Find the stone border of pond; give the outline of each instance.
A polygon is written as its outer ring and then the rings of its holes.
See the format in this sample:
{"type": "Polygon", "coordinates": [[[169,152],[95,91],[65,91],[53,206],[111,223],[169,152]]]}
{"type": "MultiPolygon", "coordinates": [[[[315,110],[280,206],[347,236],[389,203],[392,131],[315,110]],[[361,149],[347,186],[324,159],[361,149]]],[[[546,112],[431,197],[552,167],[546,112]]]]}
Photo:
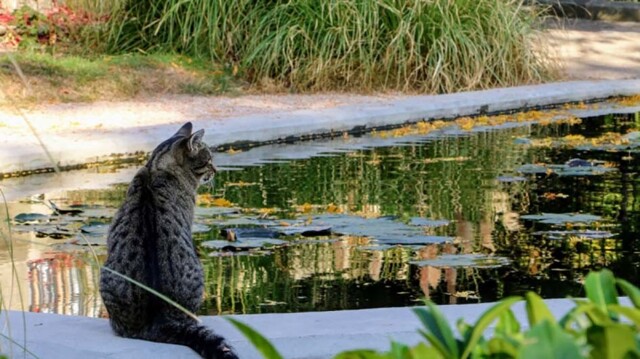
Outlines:
{"type": "MultiPolygon", "coordinates": [[[[330,358],[341,351],[366,348],[389,351],[391,340],[413,345],[423,340],[418,331],[422,326],[410,307],[316,312],[273,314],[233,315],[232,317],[248,324],[270,340],[286,359],[311,359],[330,358]]],[[[106,319],[11,311],[0,313],[0,322],[4,326],[9,320],[12,340],[21,345],[25,343],[24,333],[26,328],[26,348],[40,358],[61,359],[109,358],[114,359],[137,358],[141,359],[198,358],[196,354],[186,347],[121,338],[114,336],[106,319]]],[[[202,318],[204,324],[213,328],[228,339],[242,359],[257,359],[262,357],[245,338],[221,316],[206,316],[202,318]]],[[[474,323],[483,312],[494,303],[446,305],[438,306],[453,328],[458,319],[462,318],[469,323],[474,323]]],[[[544,301],[557,319],[568,312],[574,305],[570,299],[549,299],[544,301]]],[[[520,301],[511,308],[524,329],[528,324],[524,303],[520,301]]],[[[13,358],[22,358],[22,349],[0,337],[0,348],[6,353],[13,349],[13,358]]],[[[626,298],[619,298],[624,305],[631,302],[626,298]]],[[[488,330],[494,330],[492,325],[488,330]]],[[[5,329],[2,334],[7,335],[5,329]]]]}
{"type": "Polygon", "coordinates": [[[577,18],[593,20],[626,22],[627,21],[640,22],[640,3],[620,1],[594,0],[533,0],[535,4],[551,7],[551,12],[556,16],[562,17],[577,18]]]}
{"type": "MultiPolygon", "coordinates": [[[[449,119],[466,116],[515,112],[559,106],[569,103],[599,101],[621,96],[631,96],[640,94],[640,79],[624,80],[574,81],[465,92],[441,95],[422,95],[408,96],[378,104],[348,105],[322,110],[307,110],[285,111],[263,115],[258,114],[220,119],[214,117],[193,119],[194,128],[206,128],[205,141],[218,150],[236,149],[274,143],[289,143],[302,140],[368,132],[377,129],[391,128],[424,120],[449,119]]],[[[78,169],[105,162],[126,162],[141,158],[161,141],[177,131],[175,123],[153,126],[53,134],[39,133],[57,165],[64,170],[78,169]]],[[[0,171],[0,178],[53,171],[51,163],[33,136],[5,136],[0,144],[0,161],[3,165],[0,171]]]]}

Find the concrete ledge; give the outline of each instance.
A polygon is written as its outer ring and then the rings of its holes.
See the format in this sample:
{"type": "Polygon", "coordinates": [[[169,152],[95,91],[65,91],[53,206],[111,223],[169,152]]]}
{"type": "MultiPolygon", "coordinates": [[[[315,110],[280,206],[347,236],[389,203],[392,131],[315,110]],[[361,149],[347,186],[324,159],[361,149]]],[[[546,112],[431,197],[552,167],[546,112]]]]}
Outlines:
{"type": "Polygon", "coordinates": [[[588,19],[592,20],[613,21],[629,21],[640,22],[640,3],[628,2],[619,2],[602,0],[535,0],[534,2],[542,5],[551,6],[554,15],[564,17],[588,19]]]}
{"type": "MultiPolygon", "coordinates": [[[[212,118],[194,121],[194,127],[207,129],[205,141],[213,146],[229,145],[240,143],[269,143],[285,141],[289,138],[339,133],[355,130],[364,130],[419,121],[423,119],[450,118],[488,113],[507,112],[580,101],[640,94],[640,79],[629,80],[565,82],[439,95],[409,96],[382,104],[355,105],[338,107],[320,111],[305,110],[276,113],[262,116],[258,115],[221,119],[212,118]]],[[[59,166],[69,166],[109,159],[117,153],[149,152],[157,145],[159,140],[166,138],[175,132],[177,125],[172,124],[150,127],[129,128],[124,130],[105,130],[98,133],[48,135],[43,140],[59,166]]],[[[50,168],[51,164],[33,137],[4,134],[0,128],[0,137],[4,138],[0,146],[0,161],[3,173],[50,168]]]]}
{"type": "MultiPolygon", "coordinates": [[[[388,350],[391,339],[408,344],[416,344],[422,339],[417,330],[422,326],[410,308],[382,308],[374,309],[284,314],[240,315],[232,316],[251,326],[270,339],[286,359],[312,359],[329,358],[342,351],[361,348],[370,348],[378,350],[388,350]]],[[[26,348],[41,358],[62,359],[108,358],[114,359],[137,358],[143,359],[198,358],[196,354],[186,347],[120,338],[112,334],[107,320],[92,318],[10,311],[0,313],[1,333],[10,337],[17,343],[25,343],[24,331],[26,327],[26,348]]],[[[227,338],[243,359],[257,359],[262,357],[240,333],[221,317],[203,317],[203,322],[227,338]]],[[[485,304],[445,305],[439,307],[449,322],[454,324],[460,317],[469,323],[474,323],[478,318],[492,303],[485,304]]],[[[575,306],[569,299],[552,299],[545,301],[554,315],[559,318],[575,306]]],[[[29,354],[25,355],[20,347],[0,337],[0,352],[11,354],[11,358],[32,358],[29,354]]],[[[516,316],[525,328],[527,320],[523,302],[512,306],[516,316]]],[[[628,299],[622,302],[628,304],[628,299]]]]}

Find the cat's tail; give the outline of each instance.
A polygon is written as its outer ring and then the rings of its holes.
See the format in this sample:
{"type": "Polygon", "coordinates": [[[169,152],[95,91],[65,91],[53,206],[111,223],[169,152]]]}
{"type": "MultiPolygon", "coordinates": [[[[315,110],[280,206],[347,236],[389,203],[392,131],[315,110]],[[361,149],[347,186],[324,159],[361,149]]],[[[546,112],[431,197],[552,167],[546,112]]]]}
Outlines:
{"type": "Polygon", "coordinates": [[[163,319],[157,321],[147,330],[142,335],[140,339],[188,346],[206,359],[238,359],[237,355],[225,341],[223,337],[216,334],[210,329],[197,323],[192,319],[187,320],[175,321],[163,319]]]}

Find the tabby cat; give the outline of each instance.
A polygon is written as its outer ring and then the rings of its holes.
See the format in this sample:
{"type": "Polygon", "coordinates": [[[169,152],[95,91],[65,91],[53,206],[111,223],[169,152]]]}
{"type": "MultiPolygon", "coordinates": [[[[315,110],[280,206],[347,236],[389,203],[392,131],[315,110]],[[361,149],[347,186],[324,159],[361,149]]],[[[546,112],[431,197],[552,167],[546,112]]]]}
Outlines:
{"type": "MultiPolygon", "coordinates": [[[[108,235],[108,256],[104,266],[145,285],[165,295],[192,312],[196,312],[202,303],[204,286],[203,271],[194,246],[191,233],[197,186],[213,178],[216,171],[212,162],[212,155],[208,147],[202,140],[204,129],[192,134],[192,123],[186,123],[170,138],[161,143],[152,153],[148,163],[137,172],[128,189],[125,200],[113,219],[108,235]]],[[[120,336],[188,346],[205,358],[217,358],[232,359],[237,357],[221,336],[201,325],[183,312],[142,288],[107,270],[101,269],[100,293],[109,314],[111,327],[120,336]]]]}

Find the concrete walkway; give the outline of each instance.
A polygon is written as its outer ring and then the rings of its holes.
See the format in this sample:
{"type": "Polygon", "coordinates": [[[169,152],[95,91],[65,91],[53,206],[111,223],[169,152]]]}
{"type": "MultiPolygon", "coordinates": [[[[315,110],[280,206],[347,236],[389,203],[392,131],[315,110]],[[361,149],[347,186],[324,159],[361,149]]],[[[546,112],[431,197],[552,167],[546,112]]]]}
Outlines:
{"type": "MultiPolygon", "coordinates": [[[[640,94],[640,78],[630,80],[584,81],[566,82],[440,95],[406,96],[382,102],[340,106],[322,110],[298,110],[234,117],[224,119],[208,118],[194,119],[194,128],[206,128],[205,141],[212,146],[245,142],[263,143],[320,134],[340,133],[353,130],[401,124],[426,119],[452,118],[477,114],[510,111],[570,102],[640,94]]],[[[72,166],[77,164],[108,159],[115,153],[149,152],[160,142],[174,133],[180,124],[169,123],[131,128],[107,128],[96,131],[92,130],[49,133],[41,138],[59,166],[72,166]]],[[[0,163],[4,164],[0,171],[5,173],[51,167],[51,163],[34,136],[29,133],[12,133],[0,127],[0,163]]],[[[84,122],[84,118],[77,118],[73,121],[84,122]]]]}
{"type": "MultiPolygon", "coordinates": [[[[412,345],[422,340],[417,330],[421,328],[421,324],[410,308],[383,308],[375,309],[283,314],[237,315],[233,317],[251,326],[269,339],[286,359],[315,359],[330,358],[341,351],[362,348],[389,350],[390,339],[412,345]]],[[[83,359],[90,358],[130,359],[198,358],[196,354],[186,347],[119,338],[112,334],[107,320],[83,317],[73,317],[51,314],[23,313],[14,311],[0,313],[0,324],[3,328],[0,333],[11,336],[14,341],[24,346],[24,332],[26,327],[26,347],[32,353],[43,359],[83,359]],[[11,330],[10,335],[7,330],[7,321],[11,330]]],[[[221,317],[203,317],[203,323],[213,328],[228,339],[242,359],[257,359],[262,357],[243,336],[221,317]]],[[[459,317],[472,324],[492,304],[439,305],[449,323],[455,323],[459,317]]],[[[554,315],[559,318],[573,307],[572,301],[565,299],[555,299],[545,301],[554,315]]],[[[11,358],[34,358],[29,353],[25,355],[21,348],[0,338],[0,352],[8,353],[13,350],[11,358]]],[[[517,303],[513,308],[518,321],[526,328],[527,319],[523,303],[517,303]]]]}

